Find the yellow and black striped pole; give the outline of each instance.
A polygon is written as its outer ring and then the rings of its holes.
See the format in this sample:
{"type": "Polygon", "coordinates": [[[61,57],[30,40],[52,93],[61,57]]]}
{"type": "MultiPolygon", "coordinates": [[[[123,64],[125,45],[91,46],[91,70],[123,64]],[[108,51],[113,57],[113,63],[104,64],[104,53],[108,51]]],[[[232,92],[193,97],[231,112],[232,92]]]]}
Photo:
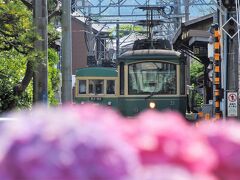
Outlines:
{"type": "Polygon", "coordinates": [[[214,28],[214,86],[215,106],[215,117],[216,119],[220,119],[222,115],[222,113],[220,109],[221,91],[221,57],[220,52],[221,54],[220,47],[220,33],[218,25],[215,25],[214,28]]]}

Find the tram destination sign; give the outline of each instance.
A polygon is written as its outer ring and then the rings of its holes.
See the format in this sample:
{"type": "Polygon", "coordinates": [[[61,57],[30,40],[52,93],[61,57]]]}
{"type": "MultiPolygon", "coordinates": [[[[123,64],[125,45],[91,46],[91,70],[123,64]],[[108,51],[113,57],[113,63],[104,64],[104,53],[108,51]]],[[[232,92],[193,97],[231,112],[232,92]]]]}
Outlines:
{"type": "Polygon", "coordinates": [[[89,97],[89,101],[102,101],[102,97],[89,97]]]}

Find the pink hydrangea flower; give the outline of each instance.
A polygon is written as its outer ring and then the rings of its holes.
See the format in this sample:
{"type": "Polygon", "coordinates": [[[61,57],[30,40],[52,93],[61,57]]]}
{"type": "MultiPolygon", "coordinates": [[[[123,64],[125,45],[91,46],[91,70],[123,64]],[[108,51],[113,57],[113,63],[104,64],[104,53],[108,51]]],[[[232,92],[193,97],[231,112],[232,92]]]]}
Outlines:
{"type": "Polygon", "coordinates": [[[113,115],[117,117],[118,115],[109,110],[101,112],[92,105],[83,107],[79,107],[78,111],[67,107],[64,108],[48,109],[39,108],[30,112],[24,112],[14,115],[18,120],[6,123],[1,129],[0,150],[0,179],[55,179],[62,180],[73,179],[71,180],[80,179],[86,180],[99,179],[132,179],[135,170],[139,168],[139,163],[137,154],[133,148],[123,140],[117,126],[113,126],[115,120],[111,123],[106,119],[113,115]],[[93,120],[98,117],[103,119],[105,116],[105,121],[93,120]]]}
{"type": "Polygon", "coordinates": [[[163,164],[172,165],[176,165],[185,168],[194,173],[209,173],[216,166],[217,160],[213,150],[209,146],[207,142],[204,137],[199,134],[193,127],[189,126],[183,118],[182,116],[174,112],[167,112],[163,113],[151,111],[147,111],[139,115],[136,119],[137,121],[133,122],[133,129],[128,129],[126,134],[131,141],[131,143],[135,145],[139,151],[141,160],[144,165],[165,165],[163,164]]]}
{"type": "Polygon", "coordinates": [[[223,180],[227,179],[232,180],[239,180],[240,174],[240,126],[239,122],[235,121],[227,120],[226,122],[220,121],[217,122],[213,124],[203,124],[199,127],[199,131],[205,135],[208,139],[209,143],[214,150],[215,150],[215,154],[217,155],[219,162],[218,166],[216,166],[215,173],[219,179],[223,180]]]}
{"type": "Polygon", "coordinates": [[[160,164],[158,165],[148,166],[144,166],[144,167],[135,179],[138,180],[218,180],[216,177],[209,173],[206,174],[202,173],[193,173],[189,171],[184,167],[171,164],[160,164]]]}

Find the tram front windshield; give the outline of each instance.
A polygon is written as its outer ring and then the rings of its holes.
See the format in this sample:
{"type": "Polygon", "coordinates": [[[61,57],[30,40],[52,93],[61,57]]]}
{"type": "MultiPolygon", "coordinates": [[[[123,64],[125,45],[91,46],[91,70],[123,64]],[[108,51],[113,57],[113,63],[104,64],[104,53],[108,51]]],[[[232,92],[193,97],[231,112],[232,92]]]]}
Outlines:
{"type": "Polygon", "coordinates": [[[157,62],[152,61],[154,62],[144,62],[140,63],[130,64],[128,68],[128,94],[131,95],[142,95],[152,93],[161,95],[162,94],[176,94],[177,90],[176,65],[174,64],[162,62],[157,62]]]}

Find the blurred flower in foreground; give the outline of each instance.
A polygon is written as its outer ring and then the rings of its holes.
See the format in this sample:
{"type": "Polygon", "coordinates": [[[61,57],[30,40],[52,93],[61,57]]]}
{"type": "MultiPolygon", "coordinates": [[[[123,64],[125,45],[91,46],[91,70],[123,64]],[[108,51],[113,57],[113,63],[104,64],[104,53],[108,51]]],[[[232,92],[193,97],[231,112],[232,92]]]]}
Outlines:
{"type": "Polygon", "coordinates": [[[131,118],[123,117],[116,112],[108,108],[92,104],[87,104],[78,106],[69,105],[63,107],[47,109],[40,107],[28,112],[21,112],[12,115],[18,120],[3,123],[0,127],[0,180],[37,180],[219,180],[238,180],[240,176],[240,154],[240,136],[239,134],[240,126],[237,122],[216,123],[211,126],[206,126],[202,125],[198,128],[189,125],[181,115],[173,112],[162,112],[148,111],[131,118]]]}
{"type": "Polygon", "coordinates": [[[90,180],[93,179],[131,179],[133,173],[139,167],[137,154],[131,146],[124,142],[119,133],[118,128],[109,125],[103,121],[97,123],[91,120],[92,115],[97,114],[92,118],[103,117],[108,118],[108,115],[113,114],[117,117],[118,115],[109,110],[99,114],[99,108],[90,105],[85,107],[79,107],[78,111],[72,108],[45,109],[37,109],[30,112],[24,112],[14,115],[17,117],[17,121],[7,123],[6,127],[2,127],[0,143],[1,164],[0,166],[1,170],[0,179],[32,179],[41,179],[39,180],[54,179],[63,180],[72,179],[90,180]],[[80,119],[81,115],[86,119],[80,119]],[[88,116],[85,110],[88,110],[88,116]]]}
{"type": "Polygon", "coordinates": [[[167,164],[163,165],[164,164],[161,164],[152,166],[151,165],[145,166],[143,167],[141,172],[137,174],[138,176],[134,179],[139,180],[218,180],[216,177],[211,174],[196,173],[192,173],[182,166],[179,166],[171,164],[167,164]]]}
{"type": "Polygon", "coordinates": [[[142,164],[147,168],[154,165],[158,166],[162,166],[166,165],[181,168],[190,171],[193,175],[200,176],[205,176],[204,180],[209,179],[216,179],[210,175],[212,170],[214,169],[217,163],[217,159],[216,156],[206,140],[205,137],[200,134],[188,124],[186,122],[179,114],[172,112],[167,112],[163,113],[148,111],[139,115],[133,123],[132,128],[128,128],[127,133],[126,133],[132,144],[136,146],[139,151],[142,164]]]}
{"type": "Polygon", "coordinates": [[[201,133],[207,137],[210,145],[215,151],[215,153],[219,159],[219,163],[217,167],[216,165],[215,173],[219,179],[224,180],[239,180],[240,178],[240,126],[239,122],[229,120],[224,122],[219,121],[215,123],[210,125],[206,123],[207,124],[202,124],[199,128],[200,133],[201,133]]]}

